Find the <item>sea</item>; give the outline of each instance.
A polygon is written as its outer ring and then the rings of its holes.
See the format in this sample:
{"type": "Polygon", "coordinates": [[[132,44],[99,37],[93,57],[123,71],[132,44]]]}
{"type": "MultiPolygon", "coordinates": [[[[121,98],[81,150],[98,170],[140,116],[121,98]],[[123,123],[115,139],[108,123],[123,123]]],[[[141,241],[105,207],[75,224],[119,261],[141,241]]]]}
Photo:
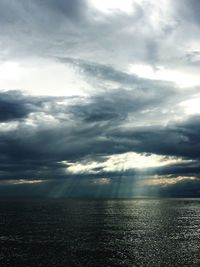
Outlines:
{"type": "Polygon", "coordinates": [[[0,199],[0,267],[6,267],[43,266],[47,267],[68,266],[92,267],[99,266],[105,267],[136,266],[140,267],[145,266],[155,267],[160,266],[200,266],[200,199],[120,199],[114,200],[98,199],[94,200],[66,199],[15,199],[0,199]]]}

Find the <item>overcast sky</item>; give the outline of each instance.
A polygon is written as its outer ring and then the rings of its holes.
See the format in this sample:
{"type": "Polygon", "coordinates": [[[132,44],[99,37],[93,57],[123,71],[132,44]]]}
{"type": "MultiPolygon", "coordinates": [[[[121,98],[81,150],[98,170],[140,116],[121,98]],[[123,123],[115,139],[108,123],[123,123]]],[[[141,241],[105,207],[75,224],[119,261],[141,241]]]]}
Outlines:
{"type": "Polygon", "coordinates": [[[56,0],[0,0],[0,196],[97,197],[166,196],[200,197],[200,37],[200,0],[194,0],[56,0]]]}

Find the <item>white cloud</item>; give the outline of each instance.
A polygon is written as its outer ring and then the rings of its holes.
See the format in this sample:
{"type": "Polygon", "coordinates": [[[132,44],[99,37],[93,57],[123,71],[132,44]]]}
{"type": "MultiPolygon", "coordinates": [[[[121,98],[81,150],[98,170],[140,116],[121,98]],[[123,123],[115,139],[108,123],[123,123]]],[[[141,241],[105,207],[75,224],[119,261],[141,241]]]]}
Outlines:
{"type": "Polygon", "coordinates": [[[133,9],[133,0],[100,0],[102,1],[96,0],[89,0],[89,3],[102,12],[109,13],[115,12],[118,11],[129,13],[131,13],[133,9]]]}
{"type": "Polygon", "coordinates": [[[186,182],[195,181],[197,178],[193,176],[182,176],[172,177],[168,176],[162,177],[164,176],[157,176],[157,175],[152,178],[141,181],[139,182],[143,185],[156,186],[163,186],[174,185],[181,182],[186,182]]]}
{"type": "Polygon", "coordinates": [[[108,178],[96,178],[98,179],[93,179],[93,184],[98,185],[108,185],[112,183],[112,180],[108,178]]]}
{"type": "Polygon", "coordinates": [[[198,74],[192,74],[182,70],[170,69],[163,67],[165,66],[160,66],[154,67],[150,65],[142,64],[131,64],[129,70],[129,72],[137,75],[140,77],[155,80],[161,80],[173,82],[177,84],[179,86],[184,88],[185,87],[190,87],[200,85],[200,78],[198,74]]]}
{"type": "Polygon", "coordinates": [[[0,82],[6,83],[10,81],[15,82],[17,82],[21,77],[24,70],[20,65],[18,62],[7,61],[0,64],[0,82]]]}
{"type": "Polygon", "coordinates": [[[188,115],[200,114],[200,99],[199,95],[197,96],[195,97],[197,98],[190,99],[180,103],[180,107],[182,107],[183,108],[185,113],[188,115]]]}
{"type": "Polygon", "coordinates": [[[174,164],[191,162],[191,160],[185,160],[181,158],[168,156],[162,156],[154,154],[141,154],[133,152],[127,152],[129,153],[118,154],[110,156],[102,157],[102,161],[99,162],[95,161],[89,161],[91,162],[86,161],[74,163],[62,162],[69,165],[66,170],[67,172],[75,174],[84,173],[89,173],[93,174],[104,171],[105,172],[120,172],[133,169],[144,170],[150,168],[162,167],[168,165],[172,165],[174,164]]]}
{"type": "Polygon", "coordinates": [[[84,95],[87,93],[85,91],[89,89],[89,85],[83,80],[79,73],[75,71],[72,67],[53,61],[55,60],[36,59],[32,60],[30,59],[25,61],[5,62],[0,64],[0,90],[8,89],[12,90],[19,89],[29,93],[33,95],[46,95],[59,96],[84,95]]]}
{"type": "Polygon", "coordinates": [[[34,184],[39,184],[45,182],[45,180],[38,180],[22,179],[17,179],[15,180],[2,180],[0,181],[0,185],[23,185],[28,184],[26,185],[31,184],[29,185],[34,184]]]}

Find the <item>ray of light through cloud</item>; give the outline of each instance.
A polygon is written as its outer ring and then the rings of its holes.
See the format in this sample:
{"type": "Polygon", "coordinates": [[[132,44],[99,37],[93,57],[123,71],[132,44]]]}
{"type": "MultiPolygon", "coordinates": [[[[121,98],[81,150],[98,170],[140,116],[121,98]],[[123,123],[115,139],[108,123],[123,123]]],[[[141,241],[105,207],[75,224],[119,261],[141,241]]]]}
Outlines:
{"type": "Polygon", "coordinates": [[[34,188],[31,194],[38,194],[58,197],[63,196],[122,196],[171,194],[199,196],[200,144],[199,134],[200,128],[199,90],[200,82],[200,48],[199,5],[198,1],[144,0],[99,0],[18,1],[10,1],[0,0],[0,180],[0,191],[17,189],[19,194],[25,194],[25,189],[20,192],[20,188],[34,188]]]}

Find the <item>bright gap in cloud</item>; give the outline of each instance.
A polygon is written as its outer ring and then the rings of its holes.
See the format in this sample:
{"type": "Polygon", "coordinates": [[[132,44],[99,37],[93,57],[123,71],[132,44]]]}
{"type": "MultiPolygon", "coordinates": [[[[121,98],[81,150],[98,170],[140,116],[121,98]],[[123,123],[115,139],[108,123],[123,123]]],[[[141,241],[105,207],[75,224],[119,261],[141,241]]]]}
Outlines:
{"type": "Polygon", "coordinates": [[[200,85],[200,78],[198,75],[190,74],[176,70],[171,70],[167,69],[162,66],[159,66],[155,68],[151,67],[153,66],[142,64],[131,64],[129,70],[130,73],[135,74],[142,78],[145,78],[155,80],[160,80],[173,82],[177,84],[179,86],[183,88],[188,87],[197,86],[195,85],[200,85]]]}
{"type": "Polygon", "coordinates": [[[185,160],[181,158],[169,156],[162,156],[154,154],[141,154],[133,152],[127,152],[129,153],[118,154],[110,156],[102,157],[101,161],[97,162],[98,161],[84,161],[72,163],[65,161],[61,162],[67,165],[66,172],[76,174],[85,173],[89,173],[93,174],[103,172],[122,172],[128,170],[135,169],[139,169],[143,170],[150,168],[162,167],[163,166],[181,163],[183,164],[192,161],[190,160],[185,160]]]}
{"type": "Polygon", "coordinates": [[[133,0],[89,0],[90,3],[96,8],[102,12],[107,13],[118,11],[126,12],[127,13],[131,13],[133,10],[133,0]]]}
{"type": "Polygon", "coordinates": [[[97,179],[93,179],[93,184],[96,185],[110,185],[112,182],[112,180],[108,178],[95,178],[97,179]]]}
{"type": "Polygon", "coordinates": [[[20,79],[23,72],[23,70],[19,63],[15,62],[8,61],[0,64],[0,82],[15,81],[19,80],[20,79]]]}
{"type": "Polygon", "coordinates": [[[17,179],[15,180],[2,180],[0,181],[0,185],[24,185],[28,184],[26,185],[30,184],[28,185],[35,184],[39,184],[45,182],[45,180],[38,180],[22,179],[17,179]]]}
{"type": "Polygon", "coordinates": [[[141,182],[143,185],[154,186],[165,186],[174,185],[178,183],[185,182],[195,181],[197,178],[193,176],[183,176],[171,177],[167,176],[165,177],[156,175],[156,176],[152,177],[154,178],[144,180],[141,182]]]}
{"type": "Polygon", "coordinates": [[[0,90],[6,90],[4,89],[14,90],[19,89],[33,95],[49,95],[56,96],[87,95],[86,91],[90,89],[89,85],[83,80],[80,74],[76,72],[74,68],[60,63],[49,60],[43,60],[40,59],[36,60],[30,60],[27,62],[8,62],[0,63],[0,90]]]}
{"type": "Polygon", "coordinates": [[[16,129],[17,129],[17,128],[19,124],[19,122],[13,121],[9,122],[11,121],[7,122],[0,122],[0,132],[3,132],[12,131],[16,129]]]}
{"type": "Polygon", "coordinates": [[[197,98],[188,100],[181,103],[180,104],[181,108],[182,106],[184,110],[187,115],[189,115],[200,114],[200,99],[199,97],[197,98]]]}

